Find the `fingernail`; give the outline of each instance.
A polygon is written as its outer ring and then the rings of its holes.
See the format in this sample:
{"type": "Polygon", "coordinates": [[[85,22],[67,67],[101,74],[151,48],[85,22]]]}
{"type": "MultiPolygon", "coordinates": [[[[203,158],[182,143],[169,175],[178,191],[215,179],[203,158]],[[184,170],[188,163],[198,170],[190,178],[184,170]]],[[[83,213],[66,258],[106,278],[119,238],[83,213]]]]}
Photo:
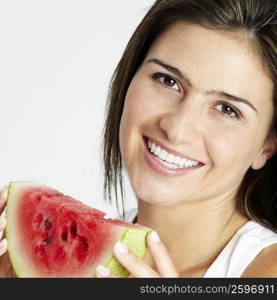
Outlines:
{"type": "Polygon", "coordinates": [[[156,243],[160,242],[160,240],[159,236],[156,231],[152,231],[150,234],[150,236],[153,242],[154,241],[156,243]]]}
{"type": "Polygon", "coordinates": [[[102,277],[109,277],[111,274],[110,270],[102,265],[98,265],[96,269],[97,273],[102,277]]]}
{"type": "Polygon", "coordinates": [[[4,254],[7,250],[7,240],[6,239],[2,239],[4,240],[0,241],[0,255],[4,254]]]}
{"type": "Polygon", "coordinates": [[[128,253],[128,249],[122,242],[118,241],[115,245],[115,249],[119,254],[124,255],[128,253]]]}

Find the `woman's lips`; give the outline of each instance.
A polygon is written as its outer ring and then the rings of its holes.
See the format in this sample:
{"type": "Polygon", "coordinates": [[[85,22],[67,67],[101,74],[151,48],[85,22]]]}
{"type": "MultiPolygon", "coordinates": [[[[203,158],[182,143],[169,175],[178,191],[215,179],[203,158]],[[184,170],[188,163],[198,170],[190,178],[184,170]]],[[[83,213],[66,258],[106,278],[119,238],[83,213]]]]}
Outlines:
{"type": "Polygon", "coordinates": [[[149,140],[145,137],[142,138],[143,146],[144,157],[148,166],[153,170],[161,175],[169,177],[180,176],[186,175],[187,174],[203,166],[202,162],[193,167],[185,168],[172,169],[164,165],[156,159],[154,154],[150,153],[150,152],[147,146],[147,140],[149,140]]]}

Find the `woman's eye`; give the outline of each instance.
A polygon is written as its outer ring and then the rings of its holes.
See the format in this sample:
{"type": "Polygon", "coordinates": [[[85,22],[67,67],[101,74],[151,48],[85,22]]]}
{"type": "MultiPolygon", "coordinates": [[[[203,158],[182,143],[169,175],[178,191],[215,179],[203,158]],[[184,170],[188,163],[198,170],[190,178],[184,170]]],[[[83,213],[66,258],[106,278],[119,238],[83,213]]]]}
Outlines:
{"type": "Polygon", "coordinates": [[[153,79],[158,81],[167,88],[171,88],[175,90],[180,91],[180,89],[179,85],[176,80],[171,77],[171,76],[161,73],[156,73],[152,76],[153,78],[153,79]]]}
{"type": "Polygon", "coordinates": [[[215,105],[215,108],[222,113],[227,116],[232,118],[236,118],[239,119],[240,117],[240,113],[229,105],[227,104],[222,103],[215,105]]]}

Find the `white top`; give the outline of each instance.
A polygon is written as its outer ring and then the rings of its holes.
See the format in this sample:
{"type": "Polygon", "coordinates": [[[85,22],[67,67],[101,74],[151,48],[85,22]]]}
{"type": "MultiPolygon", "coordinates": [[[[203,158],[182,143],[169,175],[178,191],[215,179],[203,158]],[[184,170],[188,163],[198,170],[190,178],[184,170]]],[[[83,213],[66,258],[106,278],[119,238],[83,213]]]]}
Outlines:
{"type": "MultiPolygon", "coordinates": [[[[228,277],[240,277],[246,268],[259,253],[263,249],[277,242],[277,233],[270,230],[254,221],[251,220],[246,223],[236,231],[236,232],[206,272],[203,277],[217,277],[221,278],[228,277]]],[[[136,215],[136,208],[129,210],[126,214],[126,219],[132,222],[136,215]]]]}
{"type": "Polygon", "coordinates": [[[240,277],[243,272],[250,263],[259,253],[263,249],[277,242],[277,234],[263,226],[254,221],[249,221],[241,227],[240,227],[219,255],[206,272],[203,277],[240,277]]]}

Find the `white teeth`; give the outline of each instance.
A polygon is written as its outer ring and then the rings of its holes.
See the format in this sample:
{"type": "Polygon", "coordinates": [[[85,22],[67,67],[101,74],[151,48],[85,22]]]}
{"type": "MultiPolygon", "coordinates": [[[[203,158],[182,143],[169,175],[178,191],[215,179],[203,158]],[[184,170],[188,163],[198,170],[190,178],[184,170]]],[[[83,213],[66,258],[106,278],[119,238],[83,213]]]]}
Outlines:
{"type": "Polygon", "coordinates": [[[182,160],[181,158],[179,164],[182,165],[186,165],[186,159],[182,158],[182,160]]]}
{"type": "Polygon", "coordinates": [[[175,157],[174,162],[175,164],[179,164],[181,159],[180,157],[176,156],[175,157]]]}
{"type": "Polygon", "coordinates": [[[167,162],[172,163],[174,159],[174,155],[172,154],[168,154],[166,161],[169,161],[167,162]]]}
{"type": "Polygon", "coordinates": [[[161,159],[160,157],[156,156],[154,157],[160,162],[167,167],[174,169],[178,169],[180,168],[176,165],[169,163],[166,161],[161,159]]]}
{"type": "Polygon", "coordinates": [[[161,148],[159,146],[155,148],[157,149],[154,150],[154,154],[158,156],[159,156],[160,151],[161,153],[161,148]]]}
{"type": "Polygon", "coordinates": [[[190,167],[190,161],[186,161],[185,163],[185,167],[190,167]]]}
{"type": "Polygon", "coordinates": [[[188,162],[187,166],[190,167],[192,167],[192,162],[188,162]]]}
{"type": "Polygon", "coordinates": [[[166,166],[170,168],[176,169],[181,168],[187,168],[195,166],[199,164],[199,162],[190,160],[176,156],[171,153],[169,153],[165,150],[161,148],[154,143],[148,140],[147,145],[150,151],[150,152],[155,154],[155,158],[159,160],[161,162],[166,166]]]}
{"type": "Polygon", "coordinates": [[[165,159],[167,155],[167,153],[163,148],[159,155],[159,156],[162,160],[166,160],[165,159]]]}

